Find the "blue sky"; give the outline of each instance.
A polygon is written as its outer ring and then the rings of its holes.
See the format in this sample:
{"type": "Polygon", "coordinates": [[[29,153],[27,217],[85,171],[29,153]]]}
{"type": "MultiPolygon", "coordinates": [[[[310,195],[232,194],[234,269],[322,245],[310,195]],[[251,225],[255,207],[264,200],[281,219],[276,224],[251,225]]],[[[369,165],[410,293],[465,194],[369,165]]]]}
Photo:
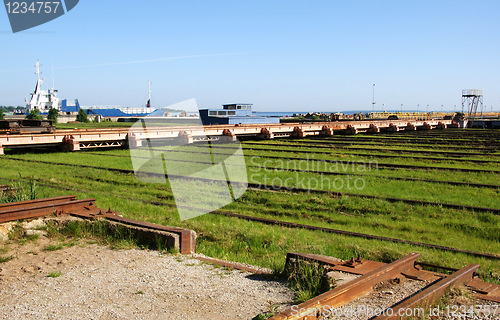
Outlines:
{"type": "Polygon", "coordinates": [[[361,1],[284,1],[278,0],[258,1],[188,1],[150,0],[146,1],[114,0],[105,1],[81,0],[77,6],[62,17],[32,29],[12,34],[5,9],[0,9],[0,105],[22,105],[35,85],[34,62],[40,59],[46,89],[52,86],[52,70],[60,98],[79,99],[82,105],[115,104],[136,108],[147,101],[147,81],[152,80],[152,99],[155,106],[164,106],[195,97],[200,107],[215,107],[225,103],[240,102],[252,103],[257,111],[311,111],[371,110],[372,84],[375,83],[376,108],[414,110],[419,103],[421,109],[439,110],[443,104],[446,111],[461,107],[461,89],[476,88],[484,90],[484,102],[488,109],[500,110],[500,1],[361,1]]]}

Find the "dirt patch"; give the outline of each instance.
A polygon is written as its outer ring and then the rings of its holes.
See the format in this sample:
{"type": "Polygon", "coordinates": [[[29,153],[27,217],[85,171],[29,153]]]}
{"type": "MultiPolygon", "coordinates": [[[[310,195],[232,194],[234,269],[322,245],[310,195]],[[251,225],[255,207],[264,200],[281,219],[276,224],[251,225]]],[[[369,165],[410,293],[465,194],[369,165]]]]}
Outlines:
{"type": "Polygon", "coordinates": [[[258,314],[277,307],[282,310],[290,306],[293,300],[293,294],[286,284],[234,270],[214,267],[191,257],[165,254],[155,251],[134,249],[126,250],[115,250],[82,240],[76,243],[61,244],[42,237],[35,241],[29,241],[24,244],[16,243],[2,244],[2,256],[15,256],[12,260],[0,264],[0,314],[2,319],[202,319],[250,319],[258,314]]]}

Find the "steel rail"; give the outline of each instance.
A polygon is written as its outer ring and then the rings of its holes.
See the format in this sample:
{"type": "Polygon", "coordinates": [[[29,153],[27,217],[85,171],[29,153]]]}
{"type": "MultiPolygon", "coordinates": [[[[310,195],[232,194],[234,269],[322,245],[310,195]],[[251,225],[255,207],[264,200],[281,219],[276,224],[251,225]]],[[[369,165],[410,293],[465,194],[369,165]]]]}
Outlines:
{"type": "MultiPolygon", "coordinates": [[[[484,188],[499,189],[500,185],[496,185],[464,182],[455,181],[439,180],[404,177],[398,177],[379,175],[374,175],[358,173],[338,172],[314,170],[304,170],[292,168],[286,168],[263,166],[249,165],[245,165],[246,168],[250,168],[266,170],[271,170],[291,172],[316,173],[321,175],[358,176],[378,178],[393,180],[423,182],[445,184],[460,186],[466,186],[484,188]]],[[[117,155],[102,153],[90,152],[86,152],[86,154],[114,157],[128,158],[132,158],[150,159],[147,157],[133,156],[117,155]]],[[[208,164],[209,165],[213,163],[201,161],[168,159],[168,161],[174,161],[190,163],[208,164]]],[[[242,166],[244,165],[228,164],[232,166],[242,166]]]]}
{"type": "Polygon", "coordinates": [[[321,137],[321,138],[312,136],[300,139],[281,139],[287,141],[288,140],[292,142],[305,144],[312,143],[323,145],[344,146],[375,146],[380,145],[384,146],[388,144],[400,146],[408,145],[406,144],[410,143],[421,147],[434,148],[449,149],[461,150],[462,149],[469,150],[486,151],[480,154],[487,154],[498,149],[495,147],[476,147],[459,145],[455,146],[449,142],[439,141],[443,143],[428,143],[425,141],[420,142],[410,139],[400,139],[378,138],[351,138],[343,137],[338,139],[334,139],[331,137],[321,137]]]}
{"type": "Polygon", "coordinates": [[[280,313],[268,319],[271,320],[288,320],[311,319],[316,319],[320,318],[325,310],[339,307],[369,293],[376,284],[397,276],[406,270],[414,268],[414,264],[421,255],[417,253],[413,253],[403,258],[383,266],[329,291],[298,305],[297,308],[291,308],[280,313]]]}
{"type": "MultiPolygon", "coordinates": [[[[342,150],[352,150],[381,151],[409,153],[430,154],[440,154],[452,156],[459,156],[463,157],[470,156],[500,156],[500,154],[478,153],[467,153],[453,152],[434,150],[409,150],[405,149],[377,148],[353,147],[341,147],[342,150]]],[[[338,148],[333,148],[319,144],[293,143],[271,143],[267,142],[264,144],[257,142],[245,142],[244,147],[248,145],[254,145],[277,146],[283,147],[304,148],[324,149],[328,149],[332,151],[332,153],[337,153],[334,151],[338,151],[338,148]]],[[[441,158],[437,157],[427,158],[415,156],[400,156],[404,158],[428,159],[447,160],[451,159],[441,158]]],[[[469,161],[500,162],[500,161],[494,161],[475,159],[454,159],[454,157],[452,161],[464,160],[462,161],[469,161]]],[[[356,155],[382,156],[386,156],[385,155],[357,153],[349,153],[356,155]]],[[[387,155],[392,157],[394,155],[387,155]]]]}
{"type": "Polygon", "coordinates": [[[447,289],[456,287],[468,281],[472,280],[475,272],[479,269],[480,265],[478,264],[471,264],[438,281],[412,296],[407,299],[401,301],[391,307],[392,316],[386,315],[381,315],[373,318],[374,320],[378,320],[400,318],[400,319],[413,318],[409,316],[399,316],[402,315],[406,315],[404,311],[416,308],[422,308],[430,306],[438,299],[443,296],[447,289]]]}
{"type": "MultiPolygon", "coordinates": [[[[478,212],[489,212],[497,215],[500,214],[500,209],[456,204],[444,203],[428,201],[380,196],[361,194],[323,190],[269,185],[257,183],[247,183],[235,181],[231,181],[231,184],[236,184],[245,185],[251,188],[262,190],[284,191],[295,192],[324,194],[337,197],[350,196],[373,199],[383,200],[391,202],[401,202],[414,205],[424,205],[439,206],[445,208],[460,210],[470,210],[478,212]]],[[[134,170],[123,169],[84,165],[34,160],[7,157],[9,158],[1,158],[2,159],[40,163],[52,165],[78,167],[117,172],[129,174],[135,174],[134,170]]],[[[187,180],[198,180],[210,182],[215,182],[223,184],[227,184],[226,180],[196,178],[192,177],[168,174],[169,177],[186,179],[187,180]]],[[[165,173],[146,172],[139,173],[146,176],[165,178],[165,173]]]]}
{"type": "Polygon", "coordinates": [[[35,201],[30,207],[25,203],[18,207],[13,206],[1,211],[0,216],[0,223],[43,216],[56,213],[56,214],[65,213],[75,210],[82,210],[86,209],[90,210],[95,208],[95,199],[72,200],[62,201],[59,199],[53,199],[52,203],[49,198],[48,200],[43,202],[35,201]]]}
{"type": "MultiPolygon", "coordinates": [[[[227,210],[216,210],[209,213],[219,215],[267,224],[284,226],[290,228],[297,228],[315,231],[318,231],[368,239],[392,242],[430,248],[444,251],[462,253],[479,257],[500,260],[500,255],[479,252],[451,247],[420,242],[409,240],[373,235],[349,231],[337,229],[320,227],[311,225],[299,224],[286,221],[263,218],[252,216],[237,214],[227,210]]],[[[99,193],[102,194],[109,195],[123,199],[131,200],[153,205],[158,206],[177,207],[176,203],[171,203],[160,201],[156,201],[126,197],[114,194],[99,193]]],[[[61,186],[39,183],[39,185],[47,187],[79,192],[88,193],[93,191],[69,188],[61,186]]],[[[25,180],[1,178],[1,179],[12,181],[23,181],[25,180]]],[[[185,207],[188,209],[198,209],[191,207],[185,207]]]]}
{"type": "Polygon", "coordinates": [[[76,196],[73,195],[69,196],[64,196],[56,197],[41,199],[28,200],[26,201],[12,202],[0,204],[0,214],[1,214],[9,210],[20,210],[30,208],[34,205],[40,205],[53,204],[62,203],[73,200],[76,200],[76,196]]]}
{"type": "Polygon", "coordinates": [[[298,228],[337,234],[374,240],[386,241],[390,242],[406,244],[452,252],[463,253],[474,256],[491,259],[500,260],[500,255],[480,252],[432,244],[409,240],[373,235],[355,232],[309,225],[295,223],[284,221],[237,214],[226,211],[216,210],[211,213],[252,221],[259,222],[266,224],[277,225],[293,228],[298,228]]]}
{"type": "MultiPolygon", "coordinates": [[[[373,139],[342,137],[342,139],[330,137],[323,137],[309,136],[302,139],[306,142],[313,141],[322,144],[356,145],[360,142],[364,142],[367,144],[360,143],[360,145],[370,145],[373,141],[373,145],[378,144],[386,145],[390,143],[394,143],[398,144],[409,143],[416,145],[438,146],[444,148],[452,148],[450,147],[446,147],[453,143],[460,144],[456,148],[465,149],[468,145],[473,150],[481,150],[485,151],[492,150],[497,150],[500,145],[500,143],[484,141],[479,142],[477,141],[472,141],[464,139],[461,141],[452,140],[451,136],[449,141],[444,141],[440,140],[434,141],[430,141],[426,139],[421,140],[417,139],[381,139],[373,138],[373,139]]],[[[296,141],[299,139],[292,139],[292,141],[296,141]]]]}
{"type": "MultiPolygon", "coordinates": [[[[465,168],[445,167],[433,166],[411,165],[400,164],[382,163],[378,162],[374,163],[362,161],[346,161],[342,160],[320,159],[311,158],[291,157],[283,156],[285,157],[265,155],[251,155],[247,154],[246,156],[275,159],[286,159],[292,161],[298,160],[303,161],[314,161],[328,163],[347,165],[359,165],[373,167],[380,167],[390,169],[397,169],[401,168],[425,170],[444,170],[466,172],[491,173],[500,173],[500,170],[488,169],[475,169],[465,168]]],[[[203,154],[207,154],[207,152],[168,150],[170,152],[178,152],[203,154]]],[[[217,152],[216,155],[240,156],[229,153],[223,153],[217,152]]],[[[164,150],[156,148],[151,148],[151,151],[168,152],[164,150]]],[[[277,150],[267,149],[263,149],[262,151],[272,152],[277,150]]],[[[296,153],[292,150],[287,150],[288,153],[296,153]]]]}
{"type": "MultiPolygon", "coordinates": [[[[342,153],[342,154],[380,158],[398,158],[413,159],[424,160],[443,161],[462,162],[483,163],[487,163],[500,164],[500,160],[491,160],[469,159],[462,159],[458,158],[449,159],[451,158],[429,157],[416,156],[398,155],[376,154],[364,153],[342,153]]],[[[242,146],[244,150],[264,151],[281,152],[290,152],[294,153],[296,152],[312,154],[325,154],[323,155],[341,154],[338,152],[334,152],[311,150],[300,150],[280,149],[272,148],[274,149],[260,148],[242,146]]],[[[268,145],[274,145],[272,144],[265,144],[268,145]]],[[[384,151],[383,149],[378,151],[384,151]]],[[[223,147],[217,147],[220,148],[225,148],[223,147]]]]}

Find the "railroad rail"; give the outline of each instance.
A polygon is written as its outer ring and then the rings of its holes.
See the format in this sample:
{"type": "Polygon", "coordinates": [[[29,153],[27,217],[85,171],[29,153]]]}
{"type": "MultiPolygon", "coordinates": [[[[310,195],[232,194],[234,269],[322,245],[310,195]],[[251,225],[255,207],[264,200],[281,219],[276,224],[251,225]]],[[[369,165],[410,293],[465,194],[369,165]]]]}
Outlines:
{"type": "MultiPolygon", "coordinates": [[[[248,165],[248,164],[244,167],[254,169],[271,170],[293,172],[314,173],[324,175],[343,176],[341,175],[350,176],[359,176],[375,178],[381,178],[390,180],[422,182],[444,184],[460,186],[465,186],[483,188],[500,189],[500,185],[486,184],[467,182],[456,181],[440,180],[405,177],[398,177],[382,175],[374,175],[358,173],[337,172],[316,170],[305,170],[293,168],[273,167],[266,166],[248,165]]],[[[91,154],[103,156],[125,158],[141,158],[146,159],[146,157],[134,156],[130,156],[91,152],[87,153],[91,154]]],[[[200,161],[187,161],[181,160],[184,162],[204,164],[212,164],[212,163],[200,161]]],[[[239,166],[236,164],[230,164],[233,166],[239,166]]],[[[168,161],[176,161],[170,159],[168,161]]]]}
{"type": "Polygon", "coordinates": [[[165,226],[146,222],[139,221],[122,217],[119,213],[111,210],[105,210],[98,208],[95,204],[95,199],[87,199],[77,200],[73,194],[68,196],[64,196],[0,204],[0,223],[9,222],[19,220],[35,218],[52,215],[60,216],[63,215],[69,215],[85,219],[94,219],[101,218],[130,227],[138,228],[141,230],[150,230],[177,235],[177,237],[169,238],[172,246],[178,248],[181,254],[190,254],[196,252],[196,235],[194,231],[182,228],[165,226]]]}
{"type": "MultiPolygon", "coordinates": [[[[380,315],[370,319],[383,319],[406,318],[405,310],[412,308],[421,308],[430,306],[442,296],[447,289],[463,285],[473,291],[475,297],[497,302],[500,298],[500,285],[487,283],[474,276],[480,265],[472,264],[455,271],[450,275],[423,270],[418,261],[420,253],[413,253],[391,263],[386,264],[354,257],[350,260],[344,261],[329,257],[320,255],[296,253],[287,253],[286,268],[290,271],[299,261],[306,261],[323,265],[327,271],[340,271],[360,275],[360,277],[339,286],[270,318],[274,320],[300,320],[323,319],[323,315],[332,314],[331,311],[369,294],[377,284],[383,281],[394,279],[399,281],[404,278],[420,281],[426,281],[427,285],[422,290],[411,296],[406,297],[382,311],[380,315]]],[[[412,315],[407,315],[409,319],[412,315]]]]}
{"type": "Polygon", "coordinates": [[[58,215],[79,212],[84,212],[90,214],[103,211],[95,207],[95,199],[76,200],[76,196],[61,196],[63,197],[58,197],[35,200],[33,200],[0,204],[0,223],[23,219],[34,218],[54,214],[58,215]]]}
{"type": "MultiPolygon", "coordinates": [[[[408,240],[375,235],[336,229],[295,223],[286,221],[263,218],[252,216],[237,214],[228,210],[217,210],[210,213],[219,215],[267,224],[276,225],[292,228],[298,228],[316,231],[318,231],[362,238],[406,244],[423,247],[452,252],[463,253],[474,256],[491,259],[500,259],[500,255],[473,251],[451,247],[408,240]]],[[[170,203],[162,201],[157,201],[140,199],[113,194],[107,194],[118,198],[140,202],[159,206],[176,207],[176,203],[170,203]]],[[[92,191],[71,188],[43,183],[38,183],[41,186],[69,191],[88,193],[92,191]]],[[[24,180],[4,179],[11,181],[22,181],[24,180]]],[[[454,270],[453,268],[449,268],[438,266],[440,268],[444,268],[450,270],[454,270]]],[[[192,209],[199,209],[197,208],[189,208],[192,209]]]]}
{"type": "Polygon", "coordinates": [[[4,148],[49,147],[61,147],[70,151],[76,151],[87,148],[112,147],[118,147],[127,145],[131,143],[133,147],[141,146],[144,141],[155,139],[182,139],[186,144],[201,140],[205,140],[209,137],[214,138],[228,137],[232,139],[241,136],[254,136],[263,139],[271,139],[278,137],[332,136],[336,131],[351,134],[355,134],[359,132],[369,132],[392,131],[443,128],[452,127],[456,125],[452,120],[432,120],[422,121],[410,120],[406,121],[398,120],[382,120],[380,121],[352,121],[317,123],[262,124],[254,125],[223,125],[199,126],[154,127],[122,129],[124,128],[57,130],[50,134],[0,135],[0,154],[4,154],[4,148]]]}
{"type": "MultiPolygon", "coordinates": [[[[474,292],[475,297],[500,303],[500,285],[487,283],[474,276],[480,265],[473,264],[459,270],[422,263],[417,261],[421,254],[414,253],[389,264],[359,258],[344,261],[325,256],[312,254],[287,253],[285,268],[290,269],[294,261],[305,260],[327,265],[329,270],[362,275],[358,278],[331,290],[299,305],[297,309],[289,309],[270,319],[318,319],[325,307],[338,307],[369,293],[376,284],[395,277],[405,277],[411,279],[432,282],[425,289],[412,296],[397,303],[390,308],[392,312],[402,309],[418,306],[429,305],[443,294],[447,288],[463,284],[474,292]],[[422,266],[442,269],[454,272],[450,275],[422,270],[422,266]],[[300,314],[296,315],[296,310],[302,310],[300,314]]],[[[96,207],[94,199],[77,200],[74,195],[57,197],[4,204],[0,205],[0,222],[26,219],[55,214],[59,215],[64,214],[71,215],[86,219],[92,219],[101,218],[134,228],[163,232],[179,234],[179,248],[181,254],[191,254],[196,252],[196,235],[193,231],[175,227],[166,226],[124,218],[116,212],[109,210],[105,211],[96,207]]],[[[266,270],[228,261],[201,256],[195,256],[199,260],[254,273],[270,273],[266,270]]],[[[386,316],[374,319],[387,319],[386,316]]]]}
{"type": "MultiPolygon", "coordinates": [[[[311,189],[294,187],[270,185],[258,183],[251,183],[232,181],[231,184],[236,185],[236,184],[245,185],[249,188],[264,190],[298,192],[324,194],[332,196],[352,196],[371,199],[377,199],[392,202],[401,202],[416,205],[426,205],[439,206],[445,208],[460,210],[470,210],[478,212],[490,212],[494,214],[500,214],[500,209],[465,205],[459,204],[445,203],[421,200],[381,196],[343,192],[327,190],[311,189]]],[[[87,165],[73,164],[26,159],[9,157],[4,159],[15,160],[27,162],[41,163],[55,165],[88,168],[130,174],[135,174],[134,170],[103,167],[87,165]]],[[[226,180],[194,178],[188,176],[184,176],[169,174],[169,177],[182,178],[188,180],[196,179],[197,180],[203,180],[216,183],[227,184],[226,180]]],[[[161,178],[165,177],[165,173],[145,172],[140,172],[141,175],[161,178]]]]}
{"type": "MultiPolygon", "coordinates": [[[[429,157],[394,154],[360,153],[347,152],[349,153],[341,153],[345,155],[361,156],[375,158],[387,158],[410,159],[433,161],[441,161],[464,162],[479,163],[483,164],[494,163],[492,164],[500,163],[500,160],[463,159],[459,158],[429,157]]],[[[307,150],[302,149],[298,150],[290,149],[284,149],[255,147],[247,145],[243,145],[243,150],[280,152],[298,152],[306,154],[313,154],[328,155],[339,154],[339,150],[330,149],[329,151],[307,150]]],[[[391,149],[393,150],[381,149],[346,148],[347,151],[353,150],[380,151],[388,151],[393,152],[398,151],[401,153],[409,153],[402,150],[391,149]]],[[[293,148],[304,148],[306,147],[294,145],[272,144],[265,144],[265,146],[277,146],[293,148]]],[[[463,154],[454,153],[454,156],[476,156],[479,154],[471,154],[461,153],[463,154]]],[[[322,147],[310,146],[313,148],[323,149],[328,147],[322,147]]],[[[414,153],[420,153],[425,154],[429,152],[424,151],[420,152],[411,152],[414,153]]],[[[219,147],[219,149],[232,149],[229,147],[219,147]]],[[[447,152],[442,152],[443,155],[452,154],[447,152]]],[[[438,151],[429,153],[438,153],[438,151]]],[[[480,156],[485,156],[484,154],[480,154],[480,156]]]]}
{"type": "MultiPolygon", "coordinates": [[[[495,156],[500,156],[500,154],[491,153],[465,152],[454,152],[438,150],[409,150],[393,148],[388,148],[372,147],[368,145],[360,147],[355,147],[339,145],[335,145],[335,149],[332,144],[328,146],[323,144],[311,143],[307,144],[302,141],[294,141],[294,143],[266,143],[265,146],[287,147],[294,148],[302,148],[325,149],[334,153],[340,151],[336,148],[349,151],[353,150],[358,151],[369,151],[390,152],[394,152],[412,154],[428,154],[432,155],[436,154],[445,155],[451,157],[495,156]]],[[[401,156],[407,158],[425,159],[434,160],[449,160],[456,161],[461,159],[449,159],[441,157],[429,157],[405,156],[401,156]]],[[[354,155],[362,155],[378,157],[394,157],[394,155],[385,155],[366,153],[348,153],[354,155]]],[[[252,143],[247,142],[243,146],[245,147],[257,145],[262,146],[262,144],[252,143]]],[[[466,159],[462,161],[481,161],[486,162],[483,160],[466,159]]],[[[490,162],[500,162],[499,160],[489,161],[490,162]]],[[[317,153],[325,153],[325,151],[321,151],[317,153]]],[[[496,150],[491,150],[492,152],[496,150]]]]}

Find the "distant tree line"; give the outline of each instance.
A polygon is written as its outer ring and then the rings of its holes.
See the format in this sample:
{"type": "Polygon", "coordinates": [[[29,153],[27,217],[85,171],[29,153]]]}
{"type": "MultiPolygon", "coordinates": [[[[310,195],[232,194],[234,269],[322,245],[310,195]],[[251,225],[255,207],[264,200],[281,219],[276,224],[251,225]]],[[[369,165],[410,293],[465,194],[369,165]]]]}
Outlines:
{"type": "Polygon", "coordinates": [[[0,110],[3,110],[5,112],[14,112],[14,110],[22,108],[23,108],[25,107],[17,106],[19,107],[9,106],[0,106],[0,110]]]}

